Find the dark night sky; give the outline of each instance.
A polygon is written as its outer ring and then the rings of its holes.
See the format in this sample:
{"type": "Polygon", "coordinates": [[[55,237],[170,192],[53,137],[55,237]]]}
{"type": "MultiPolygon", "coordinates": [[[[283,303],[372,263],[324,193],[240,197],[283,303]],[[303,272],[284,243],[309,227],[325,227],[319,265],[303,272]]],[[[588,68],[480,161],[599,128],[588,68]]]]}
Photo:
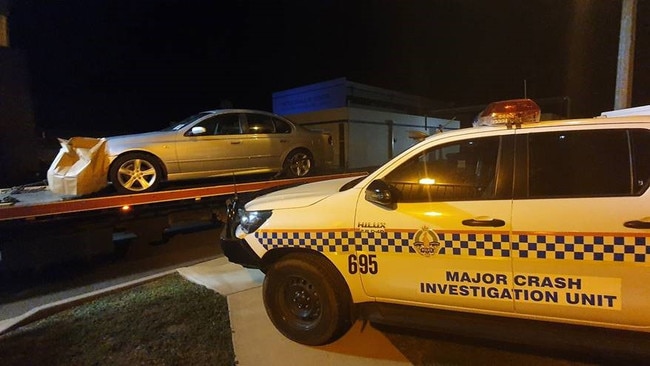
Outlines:
{"type": "MultiPolygon", "coordinates": [[[[178,120],[201,110],[218,108],[221,100],[228,99],[237,107],[271,110],[271,92],[342,77],[358,82],[423,96],[459,106],[479,104],[523,96],[523,79],[527,82],[528,97],[537,98],[570,96],[574,116],[592,116],[613,107],[621,0],[505,0],[495,1],[453,0],[446,1],[424,0],[308,0],[232,0],[14,0],[9,19],[12,48],[24,51],[28,60],[37,127],[47,129],[73,129],[90,134],[95,131],[138,132],[164,127],[170,120],[178,120]]],[[[635,82],[633,105],[650,104],[649,80],[650,48],[650,2],[639,1],[635,82]]]]}

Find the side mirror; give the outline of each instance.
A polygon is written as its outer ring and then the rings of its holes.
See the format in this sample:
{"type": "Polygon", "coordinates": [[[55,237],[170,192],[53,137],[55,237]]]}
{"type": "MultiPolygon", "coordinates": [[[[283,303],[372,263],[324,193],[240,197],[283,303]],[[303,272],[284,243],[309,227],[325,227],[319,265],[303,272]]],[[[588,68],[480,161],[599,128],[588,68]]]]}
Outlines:
{"type": "Polygon", "coordinates": [[[381,206],[390,209],[395,209],[397,202],[397,194],[394,189],[390,187],[387,183],[379,179],[374,181],[366,188],[365,195],[365,199],[370,202],[381,206]]]}
{"type": "Polygon", "coordinates": [[[202,135],[206,133],[206,131],[205,127],[200,126],[196,126],[191,128],[190,134],[191,136],[202,135]]]}

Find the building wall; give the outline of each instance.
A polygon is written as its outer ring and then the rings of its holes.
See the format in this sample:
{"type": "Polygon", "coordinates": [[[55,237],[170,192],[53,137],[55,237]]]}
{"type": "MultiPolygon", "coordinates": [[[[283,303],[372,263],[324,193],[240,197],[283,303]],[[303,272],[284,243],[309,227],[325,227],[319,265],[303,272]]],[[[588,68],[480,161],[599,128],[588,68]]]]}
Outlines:
{"type": "Polygon", "coordinates": [[[417,142],[409,136],[412,131],[419,131],[428,134],[436,133],[438,126],[443,126],[443,130],[459,129],[459,122],[424,116],[413,115],[359,108],[344,107],[312,112],[294,114],[286,116],[295,122],[311,129],[325,131],[332,135],[334,142],[334,161],[338,163],[338,168],[352,169],[379,166],[391,159],[417,142]]]}
{"type": "Polygon", "coordinates": [[[345,78],[336,79],[312,84],[277,92],[272,94],[274,112],[281,115],[290,115],[346,107],[358,107],[376,110],[395,111],[403,113],[420,114],[424,111],[440,108],[443,103],[418,96],[395,91],[350,81],[345,78]]]}
{"type": "Polygon", "coordinates": [[[348,122],[347,147],[347,167],[352,168],[356,168],[372,166],[378,166],[389,160],[388,141],[390,139],[388,126],[384,124],[377,124],[358,122],[348,122]]]}
{"type": "Polygon", "coordinates": [[[339,108],[347,106],[347,81],[344,77],[334,80],[313,84],[273,93],[272,96],[274,112],[281,115],[290,115],[339,108]]]}
{"type": "Polygon", "coordinates": [[[417,142],[409,136],[414,130],[429,134],[435,133],[438,125],[447,130],[460,128],[460,122],[420,115],[425,110],[431,110],[437,103],[421,97],[353,82],[343,78],[331,80],[273,93],[273,111],[311,129],[322,130],[331,134],[335,143],[335,153],[334,160],[339,168],[350,169],[380,166],[417,142]]]}

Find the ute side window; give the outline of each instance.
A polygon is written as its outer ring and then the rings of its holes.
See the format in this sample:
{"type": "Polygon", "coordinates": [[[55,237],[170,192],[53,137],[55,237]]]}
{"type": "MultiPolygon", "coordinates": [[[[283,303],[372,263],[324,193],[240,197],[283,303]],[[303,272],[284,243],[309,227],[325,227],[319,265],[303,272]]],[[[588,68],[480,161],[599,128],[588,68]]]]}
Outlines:
{"type": "Polygon", "coordinates": [[[634,170],[633,185],[633,192],[637,195],[642,195],[647,190],[650,185],[650,130],[641,129],[631,131],[632,162],[634,170]]]}
{"type": "Polygon", "coordinates": [[[394,188],[398,193],[398,202],[419,202],[490,199],[494,197],[497,160],[499,149],[499,136],[468,140],[447,144],[430,149],[410,159],[389,173],[383,180],[394,188]]]}
{"type": "Polygon", "coordinates": [[[631,185],[631,173],[628,131],[623,129],[607,130],[561,131],[556,132],[532,133],[528,135],[528,147],[529,151],[528,160],[528,198],[562,197],[624,196],[632,194],[631,185]]]}

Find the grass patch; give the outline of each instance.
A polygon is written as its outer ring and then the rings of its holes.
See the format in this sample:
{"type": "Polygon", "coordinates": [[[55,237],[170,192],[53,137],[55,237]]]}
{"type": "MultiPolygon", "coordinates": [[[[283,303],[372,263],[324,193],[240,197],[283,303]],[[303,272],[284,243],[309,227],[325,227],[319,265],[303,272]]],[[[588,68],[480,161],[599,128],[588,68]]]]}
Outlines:
{"type": "Polygon", "coordinates": [[[5,366],[16,365],[94,365],[98,364],[127,365],[145,364],[150,365],[206,364],[219,365],[234,365],[234,355],[230,322],[226,298],[206,288],[187,281],[177,273],[64,311],[0,336],[0,363],[5,366]]]}

